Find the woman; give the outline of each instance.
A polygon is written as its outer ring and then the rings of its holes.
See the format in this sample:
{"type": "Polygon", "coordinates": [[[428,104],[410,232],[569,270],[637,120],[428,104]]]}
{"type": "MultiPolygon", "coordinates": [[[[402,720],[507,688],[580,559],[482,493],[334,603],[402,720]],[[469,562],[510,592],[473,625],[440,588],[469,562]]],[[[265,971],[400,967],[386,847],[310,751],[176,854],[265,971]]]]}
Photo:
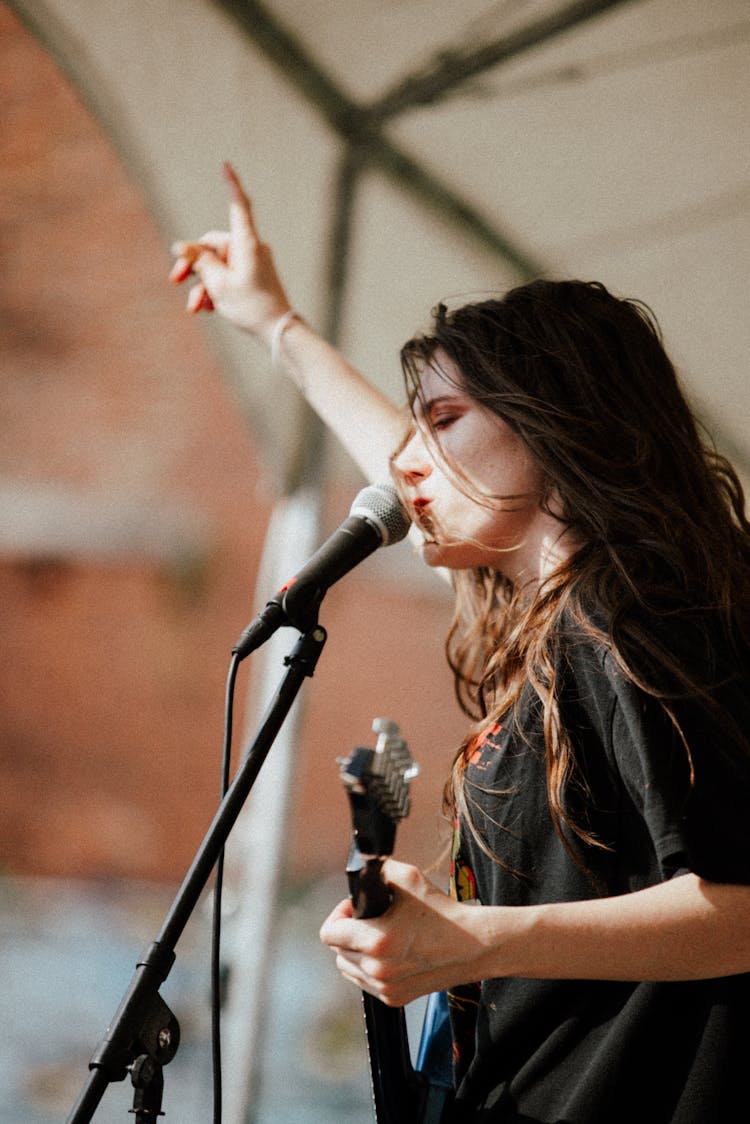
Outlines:
{"type": "Polygon", "coordinates": [[[694,1124],[737,1119],[750,1036],[750,745],[750,533],[739,483],[729,464],[702,444],[650,315],[636,303],[617,300],[599,285],[540,282],[514,290],[503,299],[437,313],[432,330],[402,350],[413,419],[405,436],[400,413],[292,312],[267,247],[257,237],[247,197],[230,167],[230,232],[178,245],[173,280],[194,276],[189,309],[214,309],[271,346],[274,355],[374,482],[390,468],[421,536],[425,563],[450,570],[458,596],[447,648],[461,701],[474,723],[456,759],[446,798],[457,824],[451,897],[438,891],[416,868],[390,860],[386,869],[395,900],[383,918],[354,921],[348,901],[337,906],[320,931],[346,978],[394,1006],[439,989],[451,994],[457,1090],[455,1120],[582,1124],[624,1121],[694,1124]]]}

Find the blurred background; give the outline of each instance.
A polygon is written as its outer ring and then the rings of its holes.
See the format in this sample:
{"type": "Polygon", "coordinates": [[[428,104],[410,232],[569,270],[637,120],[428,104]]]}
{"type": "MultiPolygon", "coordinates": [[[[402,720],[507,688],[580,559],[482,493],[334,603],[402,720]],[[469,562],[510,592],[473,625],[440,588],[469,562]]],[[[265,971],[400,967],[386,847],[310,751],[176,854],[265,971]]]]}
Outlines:
{"type": "MultiPolygon", "coordinates": [[[[398,401],[398,350],[439,300],[464,301],[540,275],[594,278],[653,307],[702,420],[747,480],[750,410],[748,293],[750,20],[745,0],[469,0],[459,6],[446,0],[138,0],[19,0],[0,4],[0,417],[0,613],[3,659],[0,674],[0,1118],[11,1124],[64,1120],[143,947],[153,939],[217,808],[225,683],[232,644],[266,598],[344,517],[362,481],[252,341],[206,317],[191,319],[167,278],[172,240],[226,225],[221,161],[230,158],[250,188],[261,233],[272,245],[296,307],[398,401]]],[[[463,726],[441,650],[450,615],[450,594],[401,544],[374,556],[329,592],[320,615],[329,637],[323,656],[229,843],[225,924],[227,1119],[293,1124],[372,1119],[357,994],[342,985],[316,936],[319,923],[343,894],[350,819],[335,759],[372,740],[373,717],[397,719],[422,770],[397,845],[397,856],[440,870],[446,835],[439,804],[443,780],[463,726]]],[[[165,1074],[167,1120],[205,1120],[210,1112],[208,892],[187,928],[163,994],[183,1025],[183,1045],[165,1074]]],[[[238,680],[235,761],[252,738],[264,700],[281,675],[292,635],[284,630],[276,643],[246,662],[238,680]]],[[[133,1096],[123,1084],[107,1091],[96,1120],[123,1120],[133,1096]]]]}

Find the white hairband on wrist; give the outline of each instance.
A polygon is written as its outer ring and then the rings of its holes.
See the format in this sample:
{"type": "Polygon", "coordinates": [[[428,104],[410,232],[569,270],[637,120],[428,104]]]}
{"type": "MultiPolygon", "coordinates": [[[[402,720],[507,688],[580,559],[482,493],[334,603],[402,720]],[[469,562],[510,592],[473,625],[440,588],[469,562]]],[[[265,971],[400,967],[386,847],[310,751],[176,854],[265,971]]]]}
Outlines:
{"type": "Polygon", "coordinates": [[[271,341],[271,359],[274,366],[279,365],[281,354],[281,342],[283,334],[293,319],[297,318],[298,314],[294,310],[290,309],[279,318],[274,325],[271,341]]]}

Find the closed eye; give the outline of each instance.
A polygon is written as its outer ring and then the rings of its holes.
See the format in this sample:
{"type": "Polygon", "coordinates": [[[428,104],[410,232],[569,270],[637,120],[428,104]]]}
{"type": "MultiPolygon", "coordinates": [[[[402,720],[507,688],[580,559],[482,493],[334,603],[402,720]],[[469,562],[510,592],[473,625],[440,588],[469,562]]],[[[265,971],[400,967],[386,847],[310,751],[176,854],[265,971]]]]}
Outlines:
{"type": "Polygon", "coordinates": [[[447,428],[463,416],[464,410],[456,407],[453,403],[449,406],[445,405],[441,407],[434,409],[430,415],[430,421],[431,427],[435,430],[441,430],[447,428]]]}
{"type": "Polygon", "coordinates": [[[421,404],[420,414],[426,421],[430,429],[437,431],[446,429],[461,417],[465,411],[464,407],[458,400],[457,395],[441,395],[421,404]]]}
{"type": "Polygon", "coordinates": [[[444,415],[431,419],[431,422],[433,429],[438,430],[444,429],[451,425],[453,422],[457,420],[458,415],[452,414],[450,415],[444,415]]]}

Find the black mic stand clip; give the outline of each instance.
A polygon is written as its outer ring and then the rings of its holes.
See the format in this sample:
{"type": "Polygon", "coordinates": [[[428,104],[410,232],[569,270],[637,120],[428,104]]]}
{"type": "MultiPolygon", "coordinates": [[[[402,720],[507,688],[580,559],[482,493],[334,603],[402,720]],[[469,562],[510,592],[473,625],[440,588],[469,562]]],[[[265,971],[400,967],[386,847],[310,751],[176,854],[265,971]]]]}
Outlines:
{"type": "Polygon", "coordinates": [[[166,978],[175,960],[175,953],[166,953],[157,941],[147,948],[138,964],[132,982],[105,1036],[89,1064],[90,1070],[105,1075],[109,1081],[122,1081],[129,1072],[134,1091],[132,1111],[136,1124],[151,1124],[162,1114],[163,1069],[176,1055],[180,1039],[179,1023],[159,993],[158,988],[166,978]]]}

